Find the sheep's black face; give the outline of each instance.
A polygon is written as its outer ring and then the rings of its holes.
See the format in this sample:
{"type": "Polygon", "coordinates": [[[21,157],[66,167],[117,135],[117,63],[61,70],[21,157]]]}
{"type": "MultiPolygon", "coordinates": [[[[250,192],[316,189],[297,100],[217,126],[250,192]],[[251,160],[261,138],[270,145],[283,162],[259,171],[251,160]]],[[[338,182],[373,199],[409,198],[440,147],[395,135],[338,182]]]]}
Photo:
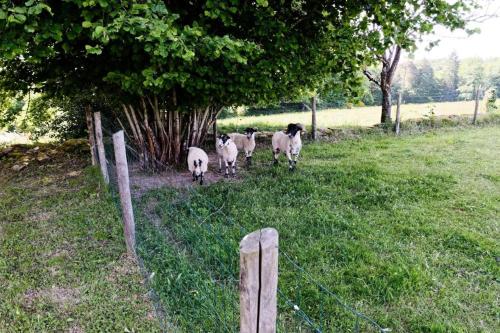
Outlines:
{"type": "Polygon", "coordinates": [[[230,137],[228,135],[224,134],[223,134],[218,137],[217,147],[218,146],[220,148],[224,147],[226,145],[230,142],[230,137]]]}
{"type": "Polygon", "coordinates": [[[296,133],[302,130],[302,127],[296,124],[288,124],[287,129],[285,133],[291,138],[295,137],[296,133]]]}
{"type": "Polygon", "coordinates": [[[244,132],[248,139],[251,139],[254,133],[258,131],[257,130],[253,128],[246,128],[244,131],[244,132]]]}

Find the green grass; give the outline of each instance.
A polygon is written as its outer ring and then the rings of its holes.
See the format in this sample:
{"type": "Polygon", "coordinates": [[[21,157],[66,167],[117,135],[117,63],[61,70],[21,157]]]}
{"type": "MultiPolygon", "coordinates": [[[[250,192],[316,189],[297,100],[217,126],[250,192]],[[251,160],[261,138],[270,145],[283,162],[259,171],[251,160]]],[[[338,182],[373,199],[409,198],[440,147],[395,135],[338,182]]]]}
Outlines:
{"type": "Polygon", "coordinates": [[[56,151],[54,145],[40,148],[51,156],[51,160],[43,163],[31,160],[29,166],[20,172],[13,172],[10,168],[17,160],[31,155],[23,153],[30,147],[22,146],[0,162],[0,332],[159,332],[160,327],[136,262],[125,254],[125,247],[119,214],[115,203],[100,182],[97,169],[84,167],[86,163],[77,155],[62,150],[56,151]]]}
{"type": "MultiPolygon", "coordinates": [[[[495,332],[498,328],[499,263],[500,167],[500,125],[492,125],[481,128],[435,130],[418,136],[369,136],[333,144],[323,143],[309,144],[304,147],[296,173],[288,172],[284,159],[278,167],[271,166],[268,148],[255,152],[255,165],[241,181],[217,183],[211,186],[186,190],[161,189],[150,191],[136,205],[138,216],[138,248],[148,270],[155,272],[154,285],[173,322],[185,331],[220,331],[224,325],[237,330],[237,293],[235,288],[238,271],[237,245],[244,233],[239,226],[251,231],[264,227],[274,227],[280,232],[280,250],[288,254],[319,282],[337,294],[349,304],[395,332],[495,332]]],[[[353,330],[354,318],[292,266],[281,255],[279,289],[327,332],[353,330]]],[[[279,331],[310,331],[300,317],[280,300],[279,331]]],[[[361,330],[369,331],[366,323],[361,330]]]]}

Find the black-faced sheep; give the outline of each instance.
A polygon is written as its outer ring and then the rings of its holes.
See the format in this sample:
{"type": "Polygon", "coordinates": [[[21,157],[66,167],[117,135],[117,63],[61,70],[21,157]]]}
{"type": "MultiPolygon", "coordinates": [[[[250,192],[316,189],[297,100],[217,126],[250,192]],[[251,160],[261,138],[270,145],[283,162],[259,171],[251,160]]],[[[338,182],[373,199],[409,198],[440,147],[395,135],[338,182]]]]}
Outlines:
{"type": "Polygon", "coordinates": [[[255,138],[255,134],[258,130],[250,127],[245,129],[244,134],[236,133],[232,133],[228,135],[236,145],[237,149],[245,152],[246,162],[247,166],[251,165],[252,154],[256,146],[255,138]]]}
{"type": "Polygon", "coordinates": [[[232,168],[232,175],[235,176],[236,172],[236,161],[238,152],[237,148],[235,144],[228,135],[222,133],[217,139],[216,144],[216,148],[219,160],[219,170],[221,173],[222,165],[223,160],[225,164],[225,177],[227,178],[229,175],[229,166],[233,167],[232,168]]]}
{"type": "Polygon", "coordinates": [[[280,153],[285,153],[288,159],[289,163],[289,167],[290,171],[294,170],[296,166],[298,156],[302,147],[301,132],[306,130],[302,124],[294,124],[292,123],[287,126],[287,130],[285,132],[281,131],[274,133],[272,140],[273,158],[274,164],[277,164],[280,153]]]}
{"type": "Polygon", "coordinates": [[[200,180],[200,185],[203,185],[204,174],[206,173],[208,166],[208,155],[202,149],[195,147],[188,147],[188,154],[187,161],[189,170],[192,174],[193,180],[194,181],[200,180]]]}

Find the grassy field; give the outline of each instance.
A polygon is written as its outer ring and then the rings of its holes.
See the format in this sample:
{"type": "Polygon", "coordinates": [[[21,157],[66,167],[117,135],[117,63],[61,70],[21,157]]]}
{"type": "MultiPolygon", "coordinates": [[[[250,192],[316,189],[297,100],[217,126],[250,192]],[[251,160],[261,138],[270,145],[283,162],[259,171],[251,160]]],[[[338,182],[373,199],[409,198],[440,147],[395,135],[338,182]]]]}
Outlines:
{"type": "Polygon", "coordinates": [[[136,262],[125,255],[125,247],[119,214],[114,202],[101,183],[96,169],[86,167],[88,151],[83,152],[85,158],[78,152],[82,145],[67,145],[42,145],[38,152],[28,151],[32,146],[19,146],[0,160],[0,332],[160,332],[160,327],[136,262]],[[13,171],[11,166],[29,163],[22,171],[13,171]]]}
{"type": "MultiPolygon", "coordinates": [[[[357,107],[350,109],[331,109],[319,110],[317,113],[317,122],[319,128],[346,126],[372,126],[380,122],[380,106],[374,106],[370,107],[357,107]]],[[[298,122],[309,125],[311,121],[311,112],[295,112],[270,115],[258,116],[239,117],[223,119],[218,121],[221,130],[239,128],[244,128],[248,126],[255,126],[261,129],[285,128],[287,124],[293,122],[298,122]]],[[[418,119],[430,114],[432,109],[436,116],[473,114],[474,108],[474,102],[470,101],[462,101],[460,102],[450,102],[419,104],[403,104],[401,110],[401,117],[402,121],[410,119],[418,119]]],[[[396,107],[393,107],[393,118],[395,118],[396,107]]]]}
{"type": "MultiPolygon", "coordinates": [[[[354,318],[289,264],[283,254],[287,253],[318,281],[353,306],[394,332],[498,332],[500,231],[500,125],[492,125],[481,128],[439,130],[416,136],[391,137],[375,136],[343,141],[336,144],[318,143],[305,146],[296,172],[288,173],[285,160],[277,167],[270,166],[269,150],[260,150],[255,153],[256,164],[241,181],[222,182],[206,187],[182,190],[164,189],[150,190],[136,205],[138,216],[138,250],[150,272],[154,272],[153,284],[174,324],[186,332],[237,330],[237,305],[238,243],[245,232],[264,227],[274,227],[280,232],[280,270],[279,289],[326,332],[349,332],[353,328],[354,318]]],[[[281,332],[311,332],[299,313],[280,301],[279,327],[281,332]]],[[[369,331],[366,325],[361,331],[369,331]]]]}

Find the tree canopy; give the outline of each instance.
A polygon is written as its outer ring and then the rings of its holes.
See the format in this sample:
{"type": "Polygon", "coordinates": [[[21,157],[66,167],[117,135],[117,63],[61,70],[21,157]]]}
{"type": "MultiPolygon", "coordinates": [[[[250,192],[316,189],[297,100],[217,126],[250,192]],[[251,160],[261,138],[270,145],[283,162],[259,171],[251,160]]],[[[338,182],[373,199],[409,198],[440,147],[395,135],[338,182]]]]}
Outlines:
{"type": "Polygon", "coordinates": [[[412,30],[411,20],[419,21],[419,32],[432,29],[432,24],[446,22],[452,26],[460,26],[461,22],[455,15],[466,6],[461,0],[451,4],[442,0],[382,1],[286,0],[204,0],[180,1],[158,0],[36,0],[20,1],[0,0],[0,87],[17,91],[40,91],[50,95],[73,96],[81,94],[91,97],[97,94],[111,97],[122,104],[137,145],[143,146],[145,152],[162,161],[179,161],[181,141],[189,145],[199,145],[221,107],[239,104],[252,104],[296,96],[303,91],[319,89],[334,73],[336,81],[346,89],[358,86],[361,80],[357,73],[374,54],[379,54],[395,42],[411,49],[415,39],[407,32],[412,30]]]}

